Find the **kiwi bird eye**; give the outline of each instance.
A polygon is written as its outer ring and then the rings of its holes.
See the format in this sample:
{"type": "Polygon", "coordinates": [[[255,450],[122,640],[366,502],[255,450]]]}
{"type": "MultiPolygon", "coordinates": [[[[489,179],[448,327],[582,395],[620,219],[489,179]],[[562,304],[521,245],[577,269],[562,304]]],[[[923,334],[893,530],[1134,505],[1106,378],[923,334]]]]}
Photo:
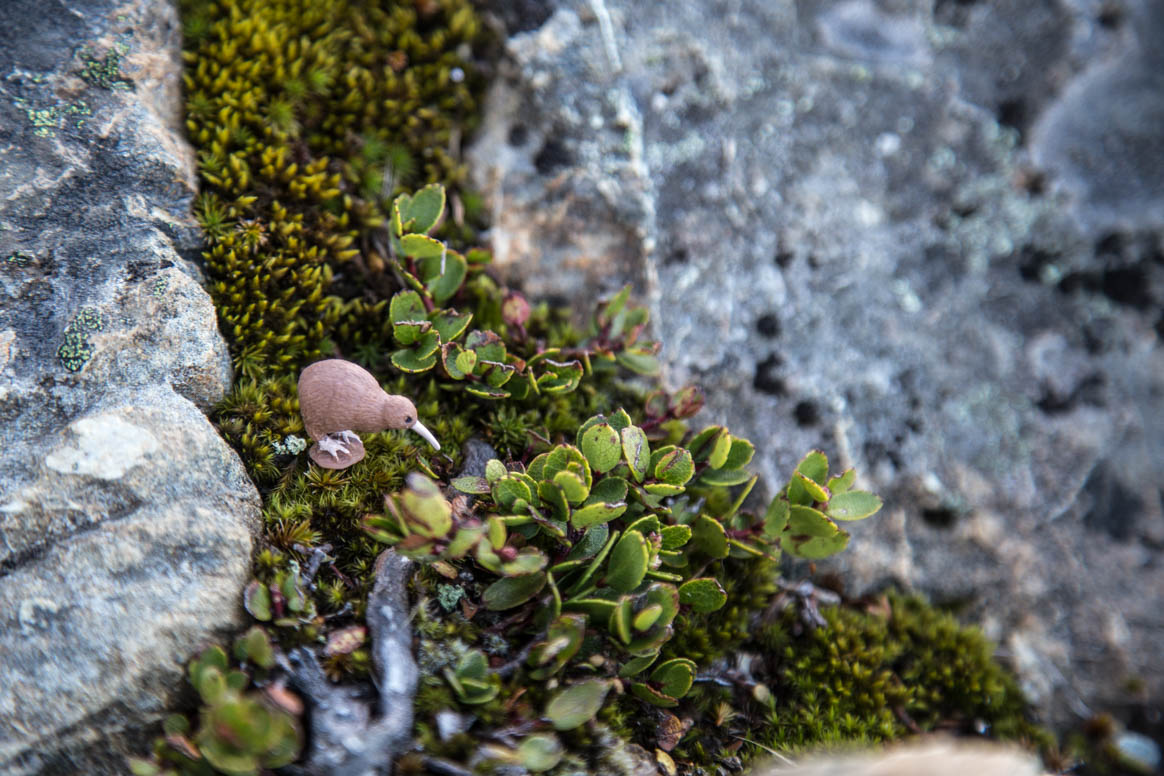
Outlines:
{"type": "Polygon", "coordinates": [[[408,423],[412,423],[414,419],[410,416],[406,416],[405,418],[405,422],[408,423]]]}

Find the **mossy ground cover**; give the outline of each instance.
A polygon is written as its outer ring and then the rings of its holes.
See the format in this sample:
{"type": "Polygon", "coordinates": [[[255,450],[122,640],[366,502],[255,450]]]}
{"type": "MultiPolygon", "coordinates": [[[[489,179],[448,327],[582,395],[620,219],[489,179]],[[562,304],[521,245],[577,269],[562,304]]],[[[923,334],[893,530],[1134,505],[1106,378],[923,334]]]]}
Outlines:
{"type": "Polygon", "coordinates": [[[337,680],[360,681],[371,663],[361,627],[374,560],[388,542],[424,561],[412,580],[416,655],[421,671],[413,751],[398,762],[399,772],[628,773],[643,756],[663,773],[726,774],[771,751],[796,752],[813,745],[881,741],[945,727],[1046,745],[1042,732],[1027,722],[1021,696],[980,635],[912,599],[891,596],[878,611],[825,607],[820,627],[804,626],[803,607],[779,576],[780,551],[812,558],[843,550],[849,539],[837,522],[867,516],[873,497],[854,489],[852,473],[830,473],[822,455],[810,454],[766,510],[749,499],[751,445],[720,428],[689,425],[702,400],[694,389],[668,395],[654,386],[654,346],[642,339],[647,314],[621,294],[600,307],[589,327],[578,329],[561,313],[501,286],[472,240],[483,223],[459,159],[459,140],[472,130],[484,83],[478,66],[489,45],[480,20],[466,0],[365,3],[352,0],[189,0],[185,2],[187,131],[198,152],[202,191],[194,207],[205,233],[205,270],[239,379],[213,418],[261,490],[265,525],[245,603],[258,622],[227,651],[206,651],[189,671],[204,703],[198,717],[172,716],[152,762],[136,762],[138,772],[257,773],[293,760],[304,735],[295,703],[264,688],[278,648],[345,642],[328,653],[324,668],[337,680]],[[407,431],[365,435],[366,458],[344,471],[310,464],[295,383],[300,368],[323,357],[347,357],[371,371],[387,391],[409,396],[443,447],[435,454],[407,431]],[[485,477],[461,478],[457,497],[425,489],[463,476],[462,446],[473,437],[489,442],[499,460],[485,477]]]}

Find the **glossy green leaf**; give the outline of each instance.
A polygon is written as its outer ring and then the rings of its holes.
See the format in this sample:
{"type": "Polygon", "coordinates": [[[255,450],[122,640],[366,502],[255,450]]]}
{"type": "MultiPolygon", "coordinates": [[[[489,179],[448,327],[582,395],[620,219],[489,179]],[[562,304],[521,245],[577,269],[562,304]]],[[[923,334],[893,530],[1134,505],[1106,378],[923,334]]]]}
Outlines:
{"type": "Polygon", "coordinates": [[[823,486],[826,482],[828,473],[828,460],[826,455],[817,449],[807,454],[798,465],[796,470],[818,484],[823,486]]]}
{"type": "Polygon", "coordinates": [[[632,637],[632,599],[628,596],[624,596],[618,600],[609,620],[608,627],[623,644],[629,644],[632,637]]]}
{"type": "Polygon", "coordinates": [[[490,494],[491,490],[489,483],[484,477],[465,476],[453,479],[450,484],[457,490],[463,493],[474,495],[485,495],[490,494]]]}
{"type": "Polygon", "coordinates": [[[696,673],[696,664],[688,658],[674,658],[657,665],[650,675],[650,681],[657,684],[662,693],[673,698],[682,698],[688,693],[693,683],[696,673]]]}
{"type": "Polygon", "coordinates": [[[770,504],[765,514],[763,528],[764,535],[770,539],[778,537],[787,525],[789,516],[789,503],[777,495],[770,504]]]}
{"type": "Polygon", "coordinates": [[[603,473],[613,468],[620,460],[622,456],[622,448],[619,433],[607,423],[597,423],[586,430],[582,435],[580,447],[592,470],[597,473],[603,473]]]}
{"type": "Polygon", "coordinates": [[[828,500],[829,494],[824,487],[800,471],[793,472],[794,481],[799,481],[799,485],[813,502],[824,502],[828,500]]]}
{"type": "Polygon", "coordinates": [[[416,259],[428,257],[440,257],[447,249],[444,243],[426,235],[418,234],[406,234],[399,239],[404,255],[416,259]]]}
{"type": "Polygon", "coordinates": [[[846,470],[839,475],[828,479],[827,487],[833,496],[846,491],[850,489],[855,482],[856,474],[855,470],[851,468],[846,470]]]}
{"type": "Polygon", "coordinates": [[[589,490],[580,476],[570,471],[559,471],[553,478],[553,483],[560,488],[568,503],[574,505],[581,504],[589,496],[589,490]]]}
{"type": "Polygon", "coordinates": [[[711,577],[704,577],[690,580],[679,586],[679,599],[681,604],[692,606],[694,611],[704,613],[715,611],[721,608],[727,602],[727,595],[718,579],[711,577]]]}
{"type": "Polygon", "coordinates": [[[483,598],[486,608],[493,611],[507,610],[527,602],[539,593],[546,584],[546,575],[543,571],[521,576],[504,577],[494,582],[484,591],[483,598]]]}
{"type": "Polygon", "coordinates": [[[719,469],[709,469],[703,472],[699,479],[700,484],[726,487],[740,484],[748,480],[752,475],[745,469],[730,469],[726,467],[719,469]]]}
{"type": "Polygon", "coordinates": [[[244,606],[249,613],[258,620],[265,622],[270,621],[272,616],[272,602],[270,592],[267,586],[257,580],[253,580],[246,587],[244,593],[244,606]]]}
{"type": "Polygon", "coordinates": [[[685,545],[690,540],[692,533],[690,526],[684,525],[665,526],[661,531],[662,541],[662,549],[667,550],[671,550],[679,548],[685,545]]]}
{"type": "Polygon", "coordinates": [[[426,288],[438,304],[442,304],[454,296],[461,286],[467,274],[467,265],[463,256],[452,250],[428,256],[420,260],[421,273],[426,280],[425,284],[426,288]]]}
{"type": "Polygon", "coordinates": [[[445,188],[439,184],[429,184],[412,196],[407,208],[407,215],[401,212],[402,226],[411,231],[422,233],[427,233],[436,225],[445,208],[445,188]]]}
{"type": "Polygon", "coordinates": [[[677,448],[664,453],[654,467],[654,476],[666,484],[674,486],[681,486],[690,480],[694,472],[694,464],[690,454],[686,449],[677,448]]]}
{"type": "Polygon", "coordinates": [[[834,519],[850,521],[864,519],[876,513],[882,506],[882,500],[877,496],[871,493],[863,491],[849,491],[833,495],[827,505],[827,514],[834,519]]]}
{"type": "Polygon", "coordinates": [[[419,294],[415,291],[399,291],[391,298],[389,306],[389,317],[394,324],[408,321],[419,322],[427,322],[427,311],[419,294]]]}
{"type": "Polygon", "coordinates": [[[641,583],[649,566],[649,552],[647,540],[639,532],[627,531],[612,550],[605,581],[608,586],[620,592],[629,592],[641,583]]]}
{"type": "Polygon", "coordinates": [[[723,526],[715,519],[706,515],[701,515],[691,525],[692,531],[691,546],[703,553],[713,558],[723,558],[728,556],[728,547],[727,538],[723,526]]]}
{"type": "Polygon", "coordinates": [[[434,352],[424,356],[418,356],[416,351],[404,349],[396,351],[392,354],[391,359],[393,366],[403,372],[412,374],[424,372],[434,367],[437,362],[437,356],[434,352]]]}
{"type": "Polygon", "coordinates": [[[622,515],[627,509],[625,502],[604,503],[600,502],[586,505],[574,509],[570,517],[570,524],[576,529],[582,529],[608,522],[622,515]]]}
{"type": "Polygon", "coordinates": [[[647,475],[647,468],[650,462],[651,455],[648,441],[645,432],[637,426],[627,426],[621,430],[620,434],[622,443],[623,455],[636,482],[642,482],[647,475]]]}
{"type": "Polygon", "coordinates": [[[678,705],[678,700],[661,692],[658,690],[642,682],[636,682],[631,685],[631,692],[637,697],[655,706],[665,708],[673,707],[678,705]]]}
{"type": "Polygon", "coordinates": [[[610,530],[607,524],[598,524],[587,529],[583,535],[574,545],[567,556],[567,560],[588,559],[598,554],[608,539],[610,530]]]}
{"type": "Polygon", "coordinates": [[[473,318],[472,313],[460,313],[455,310],[441,310],[432,312],[429,317],[430,322],[439,335],[442,343],[449,343],[461,336],[470,324],[473,318]]]}
{"type": "Polygon", "coordinates": [[[739,469],[750,463],[754,455],[755,451],[754,445],[746,439],[732,436],[731,439],[731,446],[722,468],[727,469],[739,469]]]}

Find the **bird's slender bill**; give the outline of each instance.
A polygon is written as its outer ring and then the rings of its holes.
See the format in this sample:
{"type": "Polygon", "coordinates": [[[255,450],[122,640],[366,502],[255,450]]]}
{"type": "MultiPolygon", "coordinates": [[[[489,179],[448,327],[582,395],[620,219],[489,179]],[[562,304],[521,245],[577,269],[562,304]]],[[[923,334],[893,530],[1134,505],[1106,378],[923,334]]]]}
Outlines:
{"type": "Polygon", "coordinates": [[[437,451],[441,450],[441,446],[433,434],[420,422],[416,421],[410,428],[421,436],[437,451]]]}

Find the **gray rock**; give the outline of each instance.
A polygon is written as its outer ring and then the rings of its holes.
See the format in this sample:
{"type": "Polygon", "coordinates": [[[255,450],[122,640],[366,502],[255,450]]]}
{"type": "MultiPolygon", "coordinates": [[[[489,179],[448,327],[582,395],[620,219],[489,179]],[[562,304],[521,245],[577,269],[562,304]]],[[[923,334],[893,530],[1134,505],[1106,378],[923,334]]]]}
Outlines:
{"type": "Polygon", "coordinates": [[[0,773],[124,773],[126,751],[142,753],[147,727],[174,705],[183,684],[183,663],[200,648],[244,621],[240,600],[258,520],[258,497],[237,458],[203,414],[225,393],[231,378],[230,361],[196,265],[197,230],[189,215],[195,184],[192,152],[181,137],[180,40],[175,11],[169,3],[48,3],[9,1],[0,38],[0,413],[5,431],[0,457],[0,691],[0,773]]]}
{"type": "Polygon", "coordinates": [[[1158,484],[1164,469],[1164,354],[1159,343],[1164,286],[1164,215],[1160,215],[1158,46],[1159,4],[1127,2],[1121,26],[1103,6],[1082,0],[995,4],[867,0],[642,5],[619,0],[561,1],[543,25],[508,39],[509,78],[496,84],[471,159],[498,218],[493,241],[525,287],[575,300],[631,280],[647,295],[671,383],[699,382],[708,392],[708,420],[723,421],[758,443],[757,465],[768,483],[783,482],[805,450],[819,446],[887,498],[882,515],[854,526],[850,550],[821,569],[842,572],[856,592],[895,582],[959,603],[998,640],[1049,721],[1066,726],[1092,710],[1125,704],[1125,678],[1142,679],[1151,698],[1164,697],[1164,656],[1157,644],[1164,617],[1164,516],[1158,484]],[[566,233],[540,227],[548,202],[579,218],[566,233]],[[1116,141],[1103,137],[1111,127],[1096,101],[1116,109],[1116,141]]]}

